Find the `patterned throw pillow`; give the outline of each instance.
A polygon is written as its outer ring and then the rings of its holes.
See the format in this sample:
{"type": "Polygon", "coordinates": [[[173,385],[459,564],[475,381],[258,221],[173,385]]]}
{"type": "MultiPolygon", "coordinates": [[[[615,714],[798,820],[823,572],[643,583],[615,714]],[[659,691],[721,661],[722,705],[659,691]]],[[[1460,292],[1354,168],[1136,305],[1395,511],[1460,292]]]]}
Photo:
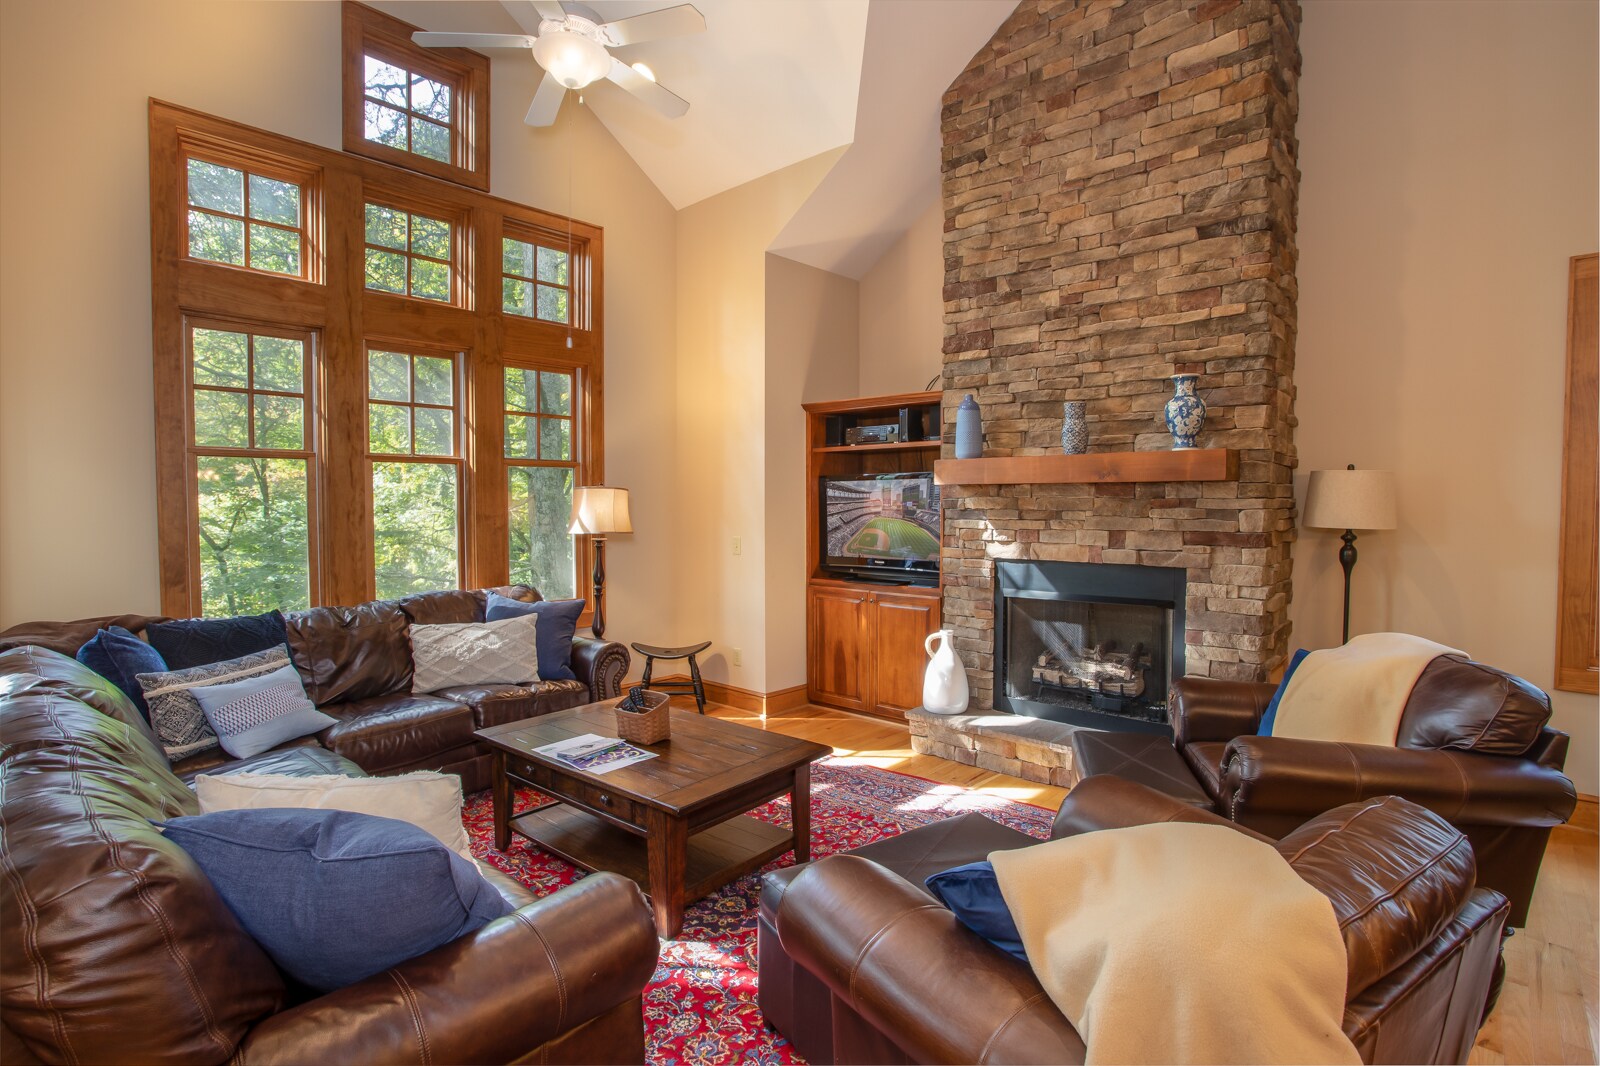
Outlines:
{"type": "Polygon", "coordinates": [[[290,662],[269,673],[232,681],[196,687],[192,691],[225,751],[237,758],[248,758],[288,741],[320,731],[336,723],[335,719],[318,711],[307,697],[298,673],[290,662]]]}
{"type": "Polygon", "coordinates": [[[411,625],[410,630],[414,664],[413,693],[426,693],[453,686],[491,684],[528,684],[539,678],[536,638],[537,615],[528,615],[492,622],[431,625],[411,625]]]}
{"type": "Polygon", "coordinates": [[[192,691],[197,687],[240,680],[273,672],[289,662],[287,646],[279,646],[222,662],[181,670],[135,675],[150,709],[151,723],[170,760],[179,760],[219,746],[219,740],[192,691]]]}

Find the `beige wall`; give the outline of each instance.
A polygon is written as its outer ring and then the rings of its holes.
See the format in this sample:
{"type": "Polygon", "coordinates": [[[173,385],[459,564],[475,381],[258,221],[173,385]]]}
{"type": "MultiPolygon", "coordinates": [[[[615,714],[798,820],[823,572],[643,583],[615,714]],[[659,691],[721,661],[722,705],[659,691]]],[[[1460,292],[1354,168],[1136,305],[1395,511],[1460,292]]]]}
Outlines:
{"type": "Polygon", "coordinates": [[[681,594],[673,607],[680,642],[711,640],[715,644],[700,660],[706,678],[759,692],[769,691],[766,652],[767,534],[767,462],[766,248],[843,150],[807,160],[684,208],[677,216],[678,463],[675,565],[681,594]],[[733,554],[733,538],[740,539],[740,554],[733,554]],[[743,655],[741,665],[733,664],[735,649],[743,655]]]}
{"type": "MultiPolygon", "coordinates": [[[[24,620],[158,609],[150,311],[147,98],[153,96],[329,147],[339,147],[339,8],[337,3],[94,2],[8,3],[0,43],[0,97],[7,101],[0,133],[0,525],[0,627],[24,620]],[[271,71],[241,59],[247,42],[250,54],[276,57],[271,71]]],[[[520,121],[533,90],[531,63],[495,62],[492,89],[492,192],[606,227],[608,481],[633,488],[636,536],[614,538],[608,560],[611,634],[623,639],[660,639],[659,605],[676,598],[673,484],[676,440],[672,403],[676,361],[675,212],[592,115],[569,100],[553,130],[533,132],[520,121]]],[[[439,5],[384,4],[396,13],[424,21],[439,5]]]]}
{"type": "Polygon", "coordinates": [[[801,403],[852,398],[858,394],[859,285],[857,281],[768,253],[766,257],[766,545],[766,676],[763,691],[772,692],[806,683],[805,547],[807,538],[805,421],[801,403]]]}
{"type": "Polygon", "coordinates": [[[937,197],[860,281],[860,395],[886,395],[923,390],[930,379],[942,373],[943,304],[943,209],[937,197]]]}
{"type": "MultiPolygon", "coordinates": [[[[1298,386],[1300,492],[1306,471],[1350,464],[1396,471],[1401,513],[1399,530],[1361,536],[1354,584],[1353,631],[1404,630],[1431,637],[1552,688],[1568,257],[1597,250],[1597,5],[1559,2],[1481,3],[1308,0],[1304,8],[1301,143],[1298,386]]],[[[1296,546],[1292,616],[1297,647],[1337,644],[1342,591],[1337,534],[1306,530],[1296,546]]],[[[1555,725],[1574,735],[1568,770],[1582,793],[1599,792],[1595,697],[1555,692],[1555,725]]]]}

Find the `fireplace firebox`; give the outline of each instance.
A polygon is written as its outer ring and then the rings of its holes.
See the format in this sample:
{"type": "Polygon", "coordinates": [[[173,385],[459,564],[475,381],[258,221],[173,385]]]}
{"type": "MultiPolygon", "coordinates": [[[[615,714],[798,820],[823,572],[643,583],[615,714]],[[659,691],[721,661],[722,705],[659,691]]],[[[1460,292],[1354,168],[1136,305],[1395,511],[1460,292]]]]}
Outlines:
{"type": "Polygon", "coordinates": [[[1162,733],[1168,731],[1167,692],[1171,680],[1184,674],[1186,573],[1183,569],[1138,565],[1002,560],[996,563],[994,707],[998,710],[1102,729],[1162,733]]]}

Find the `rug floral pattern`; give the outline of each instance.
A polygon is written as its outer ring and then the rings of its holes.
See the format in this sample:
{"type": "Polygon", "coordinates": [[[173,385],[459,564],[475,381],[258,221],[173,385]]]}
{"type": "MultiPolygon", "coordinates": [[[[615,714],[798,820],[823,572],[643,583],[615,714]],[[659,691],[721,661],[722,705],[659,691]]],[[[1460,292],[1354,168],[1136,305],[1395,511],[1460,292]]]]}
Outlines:
{"type": "MultiPolygon", "coordinates": [[[[802,1062],[786,1040],[765,1026],[756,1002],[756,921],[759,886],[758,874],[742,878],[689,907],[680,937],[663,943],[658,967],[645,993],[646,1039],[653,1066],[732,1064],[763,1066],[802,1062]]],[[[945,818],[973,811],[1040,838],[1046,837],[1053,813],[1039,807],[873,767],[849,765],[830,759],[815,764],[812,775],[812,857],[845,851],[945,818]]],[[[517,837],[504,855],[493,848],[492,800],[488,791],[469,796],[463,814],[476,857],[513,876],[538,895],[549,894],[583,877],[582,872],[517,837]]],[[[791,824],[786,796],[754,811],[755,816],[784,828],[791,824]]],[[[518,810],[542,801],[535,792],[522,791],[518,797],[518,810]]],[[[769,865],[768,870],[791,864],[788,853],[769,865]]]]}

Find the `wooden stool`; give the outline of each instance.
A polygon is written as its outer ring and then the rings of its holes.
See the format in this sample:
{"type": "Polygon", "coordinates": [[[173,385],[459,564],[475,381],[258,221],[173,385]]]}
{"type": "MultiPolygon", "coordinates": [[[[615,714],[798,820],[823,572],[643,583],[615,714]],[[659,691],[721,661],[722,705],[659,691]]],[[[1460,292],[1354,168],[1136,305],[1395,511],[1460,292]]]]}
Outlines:
{"type": "Polygon", "coordinates": [[[695,656],[710,647],[712,641],[706,641],[693,646],[675,647],[658,647],[635,642],[630,645],[634,651],[645,657],[645,667],[643,677],[643,687],[671,693],[691,694],[695,696],[699,713],[704,714],[706,701],[701,677],[695,656]],[[652,685],[653,666],[656,659],[673,660],[688,659],[691,680],[686,682],[680,681],[657,682],[652,685]]]}

